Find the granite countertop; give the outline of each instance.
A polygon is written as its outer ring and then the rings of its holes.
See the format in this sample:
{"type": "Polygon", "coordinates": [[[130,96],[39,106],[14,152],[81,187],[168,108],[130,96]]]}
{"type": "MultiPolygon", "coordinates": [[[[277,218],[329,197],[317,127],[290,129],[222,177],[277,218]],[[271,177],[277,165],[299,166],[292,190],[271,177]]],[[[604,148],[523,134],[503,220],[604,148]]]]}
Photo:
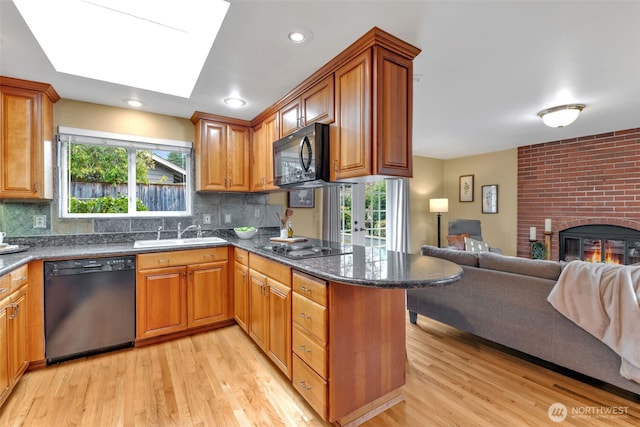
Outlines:
{"type": "Polygon", "coordinates": [[[462,275],[461,267],[451,262],[437,258],[352,245],[353,252],[348,254],[298,259],[291,259],[277,253],[265,250],[263,246],[269,243],[269,235],[259,235],[252,239],[244,240],[233,237],[225,237],[226,243],[175,247],[147,248],[134,248],[133,242],[125,243],[95,244],[67,246],[52,246],[32,247],[23,252],[0,255],[0,276],[8,273],[18,267],[34,260],[53,260],[124,255],[133,255],[141,253],[160,252],[232,245],[292,267],[320,278],[353,285],[386,288],[414,288],[447,285],[460,279],[462,275]]]}

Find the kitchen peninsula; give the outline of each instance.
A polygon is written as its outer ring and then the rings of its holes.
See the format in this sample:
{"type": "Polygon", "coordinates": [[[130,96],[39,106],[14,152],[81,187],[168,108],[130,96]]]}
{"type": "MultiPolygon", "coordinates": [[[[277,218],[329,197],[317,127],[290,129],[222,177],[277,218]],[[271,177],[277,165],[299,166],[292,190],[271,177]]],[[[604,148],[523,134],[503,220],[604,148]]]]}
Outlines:
{"type": "MultiPolygon", "coordinates": [[[[170,251],[209,248],[227,248],[229,256],[229,295],[234,307],[233,289],[240,286],[233,265],[246,269],[249,287],[258,284],[258,297],[263,296],[273,317],[261,320],[268,325],[279,324],[282,330],[268,331],[262,345],[247,328],[248,334],[263,350],[322,418],[337,425],[357,425],[403,400],[401,390],[405,382],[405,288],[440,286],[455,282],[462,274],[460,267],[447,261],[416,255],[354,246],[351,254],[294,260],[261,249],[268,237],[258,236],[250,241],[228,238],[226,243],[193,246],[186,248],[135,249],[132,242],[97,245],[66,246],[62,256],[59,247],[33,247],[28,251],[0,257],[0,277],[25,264],[29,265],[29,303],[37,305],[30,310],[29,335],[37,334],[42,314],[42,262],[47,260],[134,254],[140,256],[170,251]]],[[[44,353],[37,357],[30,348],[30,367],[44,366],[44,353]]],[[[29,342],[38,342],[37,338],[29,336],[29,342]]],[[[247,301],[252,296],[248,286],[247,301]]],[[[219,326],[230,324],[226,319],[219,326]]],[[[231,309],[230,322],[235,318],[231,309]]]]}

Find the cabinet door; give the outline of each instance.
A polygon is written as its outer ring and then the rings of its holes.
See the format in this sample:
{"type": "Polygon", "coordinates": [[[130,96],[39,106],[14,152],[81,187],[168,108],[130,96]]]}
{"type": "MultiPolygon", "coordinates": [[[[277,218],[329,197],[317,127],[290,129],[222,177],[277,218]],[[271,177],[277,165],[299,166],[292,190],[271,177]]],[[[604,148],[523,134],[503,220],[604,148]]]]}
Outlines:
{"type": "Polygon", "coordinates": [[[1,87],[1,110],[0,161],[1,172],[0,181],[0,198],[40,198],[39,191],[43,191],[42,173],[39,169],[41,164],[40,159],[41,153],[39,141],[40,137],[39,111],[41,100],[41,94],[36,91],[10,87],[1,87]]]}
{"type": "Polygon", "coordinates": [[[317,122],[329,124],[334,122],[334,76],[330,75],[301,95],[302,113],[302,119],[305,125],[317,122]]]}
{"type": "Polygon", "coordinates": [[[249,335],[265,352],[268,338],[269,326],[268,320],[269,300],[268,288],[265,276],[250,269],[249,272],[249,335]]]}
{"type": "Polygon", "coordinates": [[[273,361],[285,374],[290,380],[291,376],[291,359],[292,355],[291,346],[291,289],[283,284],[269,278],[267,278],[269,290],[269,329],[267,353],[273,361]]]}
{"type": "Polygon", "coordinates": [[[137,299],[136,305],[137,309],[137,338],[143,338],[161,335],[186,329],[187,325],[186,276],[186,267],[171,267],[151,270],[138,271],[136,287],[137,299]]]}
{"type": "Polygon", "coordinates": [[[377,100],[374,113],[376,126],[374,146],[377,151],[374,174],[410,177],[412,176],[412,105],[413,65],[412,61],[381,47],[375,47],[374,52],[374,58],[376,71],[375,96],[377,100]]]}
{"type": "Polygon", "coordinates": [[[371,51],[369,50],[354,58],[335,72],[336,133],[331,140],[331,180],[371,175],[372,171],[372,166],[371,79],[371,51]]]}
{"type": "Polygon", "coordinates": [[[200,120],[196,130],[196,170],[197,190],[220,191],[226,189],[227,166],[227,160],[226,141],[227,137],[226,130],[226,124],[204,120],[200,120]]]}
{"type": "Polygon", "coordinates": [[[231,191],[249,191],[250,170],[249,163],[249,153],[250,129],[242,126],[232,125],[228,125],[227,144],[226,150],[228,155],[227,162],[227,183],[226,188],[231,191]]]}
{"type": "Polygon", "coordinates": [[[280,110],[280,128],[282,136],[283,137],[292,133],[304,126],[304,119],[302,116],[302,112],[300,99],[296,99],[281,109],[280,110]]]}
{"type": "Polygon", "coordinates": [[[266,168],[265,161],[266,154],[265,135],[265,128],[264,123],[261,123],[253,129],[253,134],[251,144],[251,162],[250,191],[254,192],[263,191],[265,188],[266,180],[266,176],[265,172],[266,168]]]}
{"type": "Polygon", "coordinates": [[[9,371],[11,380],[11,384],[15,384],[26,370],[28,366],[27,353],[27,290],[24,286],[22,289],[14,293],[11,298],[11,306],[9,310],[8,324],[9,326],[9,371]]]}
{"type": "Polygon", "coordinates": [[[248,332],[249,317],[248,319],[249,285],[249,270],[247,266],[235,261],[234,280],[234,312],[235,320],[244,331],[248,332]]]}
{"type": "Polygon", "coordinates": [[[8,324],[8,309],[9,299],[0,302],[0,405],[8,396],[11,385],[9,370],[9,347],[8,324]]]}
{"type": "Polygon", "coordinates": [[[214,263],[190,266],[187,268],[188,274],[188,283],[187,298],[188,302],[187,319],[187,328],[211,324],[231,318],[230,312],[227,261],[214,263]]]}
{"type": "Polygon", "coordinates": [[[279,115],[276,113],[265,120],[264,125],[265,129],[264,144],[265,186],[265,190],[272,190],[280,188],[274,184],[273,157],[273,143],[280,138],[280,131],[278,121],[279,115]]]}

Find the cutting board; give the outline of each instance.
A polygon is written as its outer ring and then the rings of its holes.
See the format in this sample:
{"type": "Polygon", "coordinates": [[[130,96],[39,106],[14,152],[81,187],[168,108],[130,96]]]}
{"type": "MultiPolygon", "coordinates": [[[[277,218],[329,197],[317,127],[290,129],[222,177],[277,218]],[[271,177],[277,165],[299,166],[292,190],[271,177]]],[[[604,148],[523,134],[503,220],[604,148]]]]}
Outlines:
{"type": "Polygon", "coordinates": [[[307,241],[307,238],[301,237],[284,238],[276,237],[272,237],[271,236],[270,241],[274,242],[283,243],[294,243],[307,241]]]}

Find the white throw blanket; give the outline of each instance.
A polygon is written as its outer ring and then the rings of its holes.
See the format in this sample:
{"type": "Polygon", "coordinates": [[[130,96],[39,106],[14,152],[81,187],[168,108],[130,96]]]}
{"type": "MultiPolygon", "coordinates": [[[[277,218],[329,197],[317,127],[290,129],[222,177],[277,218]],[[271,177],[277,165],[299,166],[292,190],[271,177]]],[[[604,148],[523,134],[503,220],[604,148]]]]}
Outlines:
{"type": "Polygon", "coordinates": [[[620,374],[627,379],[640,382],[640,267],[577,261],[573,261],[565,266],[557,282],[547,298],[554,308],[582,328],[606,344],[622,358],[620,374]]]}

